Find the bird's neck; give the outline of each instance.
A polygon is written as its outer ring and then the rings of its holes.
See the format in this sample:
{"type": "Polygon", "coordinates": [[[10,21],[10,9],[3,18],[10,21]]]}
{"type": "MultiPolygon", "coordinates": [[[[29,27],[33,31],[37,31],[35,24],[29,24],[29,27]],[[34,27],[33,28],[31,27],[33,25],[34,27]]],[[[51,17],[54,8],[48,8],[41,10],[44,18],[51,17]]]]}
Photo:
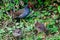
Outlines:
{"type": "Polygon", "coordinates": [[[26,5],[25,9],[29,9],[29,7],[30,6],[26,5]]]}

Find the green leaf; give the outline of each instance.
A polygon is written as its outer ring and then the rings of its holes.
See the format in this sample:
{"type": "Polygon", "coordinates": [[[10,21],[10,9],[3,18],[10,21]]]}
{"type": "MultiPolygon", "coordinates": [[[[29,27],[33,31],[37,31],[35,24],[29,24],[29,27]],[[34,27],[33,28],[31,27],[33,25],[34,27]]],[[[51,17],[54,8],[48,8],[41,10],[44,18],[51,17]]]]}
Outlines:
{"type": "Polygon", "coordinates": [[[0,20],[2,16],[3,15],[2,10],[0,10],[0,20]]]}
{"type": "Polygon", "coordinates": [[[60,6],[58,6],[58,10],[60,14],[60,6]]]}
{"type": "Polygon", "coordinates": [[[8,31],[14,30],[11,28],[7,28],[8,31]]]}
{"type": "Polygon", "coordinates": [[[43,15],[48,15],[50,13],[47,12],[43,15]]]}
{"type": "Polygon", "coordinates": [[[4,33],[5,31],[2,29],[0,29],[0,33],[4,33]]]}

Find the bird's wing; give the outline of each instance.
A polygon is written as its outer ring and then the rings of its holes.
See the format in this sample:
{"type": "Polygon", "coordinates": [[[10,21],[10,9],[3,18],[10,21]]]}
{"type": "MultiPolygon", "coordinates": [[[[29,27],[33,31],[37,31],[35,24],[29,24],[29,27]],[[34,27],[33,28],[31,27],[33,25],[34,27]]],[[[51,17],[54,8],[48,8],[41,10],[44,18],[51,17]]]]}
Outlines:
{"type": "Polygon", "coordinates": [[[16,12],[15,13],[16,17],[17,16],[21,15],[24,11],[24,9],[21,9],[16,12]]]}

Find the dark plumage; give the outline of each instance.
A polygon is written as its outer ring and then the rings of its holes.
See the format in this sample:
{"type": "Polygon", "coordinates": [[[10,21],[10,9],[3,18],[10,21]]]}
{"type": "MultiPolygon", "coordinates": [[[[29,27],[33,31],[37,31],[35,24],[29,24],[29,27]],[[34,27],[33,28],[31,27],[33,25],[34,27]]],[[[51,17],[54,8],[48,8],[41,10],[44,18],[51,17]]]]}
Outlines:
{"type": "Polygon", "coordinates": [[[30,10],[29,5],[26,5],[24,8],[19,10],[15,12],[11,10],[10,9],[10,13],[8,13],[9,15],[13,17],[13,19],[16,18],[24,18],[28,15],[29,15],[31,11],[30,10]]]}
{"type": "Polygon", "coordinates": [[[30,12],[30,10],[28,6],[27,6],[21,11],[23,11],[21,15],[18,16],[18,18],[25,18],[30,12]]]}
{"type": "Polygon", "coordinates": [[[44,25],[44,24],[37,22],[35,23],[35,27],[36,27],[38,32],[45,32],[47,35],[48,31],[47,29],[44,25]]]}
{"type": "Polygon", "coordinates": [[[15,29],[12,34],[13,34],[14,37],[19,37],[20,36],[21,38],[22,33],[20,29],[15,29]]]}
{"type": "Polygon", "coordinates": [[[22,32],[21,29],[18,28],[14,30],[12,34],[13,34],[14,38],[14,39],[19,40],[21,40],[22,36],[22,32]]]}

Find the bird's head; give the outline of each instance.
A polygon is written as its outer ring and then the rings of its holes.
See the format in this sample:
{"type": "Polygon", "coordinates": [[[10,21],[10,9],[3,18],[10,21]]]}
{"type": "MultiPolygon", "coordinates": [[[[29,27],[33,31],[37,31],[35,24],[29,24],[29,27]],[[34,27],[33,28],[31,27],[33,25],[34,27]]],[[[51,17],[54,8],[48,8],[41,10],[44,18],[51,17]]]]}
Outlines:
{"type": "Polygon", "coordinates": [[[28,2],[28,6],[29,8],[33,8],[34,6],[32,2],[28,2]]]}

